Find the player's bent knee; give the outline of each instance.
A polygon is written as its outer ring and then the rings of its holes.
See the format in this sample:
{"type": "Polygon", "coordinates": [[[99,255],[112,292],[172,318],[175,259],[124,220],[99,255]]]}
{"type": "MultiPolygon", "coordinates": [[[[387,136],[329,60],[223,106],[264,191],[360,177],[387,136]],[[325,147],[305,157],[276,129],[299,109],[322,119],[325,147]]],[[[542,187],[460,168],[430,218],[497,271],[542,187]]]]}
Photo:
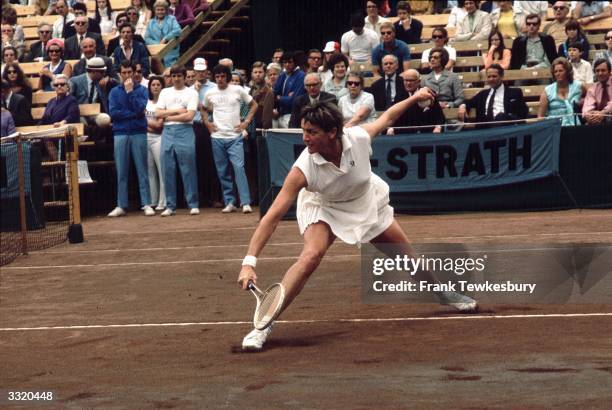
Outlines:
{"type": "Polygon", "coordinates": [[[313,272],[320,263],[326,251],[314,249],[305,249],[300,256],[300,260],[306,267],[308,271],[313,272]]]}

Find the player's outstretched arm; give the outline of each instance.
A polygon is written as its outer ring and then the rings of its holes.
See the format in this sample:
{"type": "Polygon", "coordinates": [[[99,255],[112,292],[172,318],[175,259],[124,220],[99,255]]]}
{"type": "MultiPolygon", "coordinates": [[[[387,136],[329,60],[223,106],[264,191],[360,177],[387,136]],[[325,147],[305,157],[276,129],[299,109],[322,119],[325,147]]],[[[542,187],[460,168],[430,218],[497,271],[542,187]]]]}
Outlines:
{"type": "Polygon", "coordinates": [[[380,134],[384,130],[392,126],[397,119],[411,106],[419,101],[432,100],[435,98],[435,93],[427,87],[423,87],[410,97],[400,101],[389,108],[378,118],[373,122],[361,125],[362,128],[369,134],[371,139],[380,134]]]}
{"type": "MultiPolygon", "coordinates": [[[[263,248],[275,230],[279,222],[293,204],[300,190],[307,185],[306,177],[297,167],[293,167],[287,176],[279,193],[267,213],[261,220],[250,241],[247,255],[256,258],[261,252],[263,248]]],[[[257,278],[255,272],[255,267],[250,265],[244,264],[238,278],[238,282],[246,291],[249,280],[256,283],[257,278]]]]}

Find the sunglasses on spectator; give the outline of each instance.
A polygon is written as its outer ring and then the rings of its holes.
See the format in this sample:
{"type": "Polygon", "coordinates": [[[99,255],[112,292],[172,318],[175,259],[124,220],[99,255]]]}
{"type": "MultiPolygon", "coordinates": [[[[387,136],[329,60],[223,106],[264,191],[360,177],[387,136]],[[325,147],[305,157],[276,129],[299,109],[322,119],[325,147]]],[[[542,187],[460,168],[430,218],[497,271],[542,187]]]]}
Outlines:
{"type": "Polygon", "coordinates": [[[606,39],[604,40],[608,41],[606,40],[612,40],[612,36],[608,36],[604,38],[606,39]]]}
{"type": "Polygon", "coordinates": [[[438,55],[431,55],[429,58],[429,60],[436,59],[440,59],[440,56],[438,55]]]}
{"type": "Polygon", "coordinates": [[[553,10],[557,11],[565,9],[565,7],[563,6],[556,6],[552,8],[554,9],[553,10]]]}
{"type": "Polygon", "coordinates": [[[347,86],[359,86],[362,84],[358,81],[348,81],[346,82],[347,86]]]}
{"type": "Polygon", "coordinates": [[[432,35],[432,39],[444,39],[445,37],[446,36],[440,35],[432,35]]]}
{"type": "Polygon", "coordinates": [[[78,21],[73,24],[78,25],[80,25],[78,26],[85,25],[87,24],[87,22],[78,21]]]}
{"type": "Polygon", "coordinates": [[[315,87],[320,85],[320,83],[316,83],[312,84],[305,84],[305,87],[315,87]]]}
{"type": "Polygon", "coordinates": [[[12,74],[17,74],[17,71],[15,70],[8,70],[6,71],[8,75],[12,74]]]}
{"type": "Polygon", "coordinates": [[[56,88],[63,87],[67,85],[68,84],[64,82],[62,83],[56,83],[52,85],[56,88]]]}
{"type": "Polygon", "coordinates": [[[62,51],[59,49],[50,49],[49,48],[48,53],[59,53],[62,51]]]}
{"type": "Polygon", "coordinates": [[[386,31],[382,32],[381,30],[381,35],[391,35],[392,33],[392,31],[386,31]]]}
{"type": "Polygon", "coordinates": [[[526,25],[531,26],[537,26],[541,23],[537,22],[526,22],[526,25]]]}

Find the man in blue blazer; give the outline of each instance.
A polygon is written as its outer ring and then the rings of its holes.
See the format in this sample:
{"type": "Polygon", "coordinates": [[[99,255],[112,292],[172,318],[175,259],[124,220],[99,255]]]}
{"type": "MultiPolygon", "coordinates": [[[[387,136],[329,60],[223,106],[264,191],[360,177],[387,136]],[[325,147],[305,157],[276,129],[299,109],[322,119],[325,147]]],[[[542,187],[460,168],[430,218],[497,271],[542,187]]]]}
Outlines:
{"type": "Polygon", "coordinates": [[[148,77],[150,70],[150,68],[147,49],[145,45],[137,41],[133,41],[134,29],[129,23],[125,23],[119,28],[120,36],[120,44],[115,49],[113,53],[115,70],[119,73],[119,67],[122,61],[128,60],[134,64],[140,64],[142,68],[144,77],[148,77]]]}
{"type": "Polygon", "coordinates": [[[106,65],[103,59],[99,57],[93,57],[87,61],[87,72],[70,79],[71,87],[71,93],[77,100],[78,104],[86,104],[99,103],[101,106],[101,112],[109,112],[108,97],[111,89],[118,84],[116,81],[108,76],[106,72],[106,65]]]}

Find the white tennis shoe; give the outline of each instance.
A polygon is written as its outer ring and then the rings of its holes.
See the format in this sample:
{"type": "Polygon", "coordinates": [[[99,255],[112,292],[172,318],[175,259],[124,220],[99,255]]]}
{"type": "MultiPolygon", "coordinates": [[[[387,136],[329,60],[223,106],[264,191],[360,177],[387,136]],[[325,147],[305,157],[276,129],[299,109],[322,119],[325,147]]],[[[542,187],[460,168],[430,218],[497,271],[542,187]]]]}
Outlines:
{"type": "Polygon", "coordinates": [[[107,216],[110,217],[120,217],[126,215],[126,212],[121,207],[117,207],[111,211],[107,216]]]}
{"type": "Polygon", "coordinates": [[[272,324],[266,328],[262,330],[254,329],[244,337],[242,344],[242,348],[245,350],[261,350],[272,330],[274,324],[272,324]]]}
{"type": "Polygon", "coordinates": [[[224,213],[229,213],[236,212],[238,208],[234,205],[234,204],[230,203],[224,207],[221,212],[224,213]]]}
{"type": "Polygon", "coordinates": [[[147,205],[143,207],[145,217],[146,216],[154,216],[155,214],[155,212],[151,206],[147,205]]]}
{"type": "Polygon", "coordinates": [[[438,294],[440,304],[445,305],[451,306],[455,308],[459,311],[463,313],[473,313],[477,312],[478,308],[477,301],[465,295],[455,292],[446,291],[438,294]]]}

